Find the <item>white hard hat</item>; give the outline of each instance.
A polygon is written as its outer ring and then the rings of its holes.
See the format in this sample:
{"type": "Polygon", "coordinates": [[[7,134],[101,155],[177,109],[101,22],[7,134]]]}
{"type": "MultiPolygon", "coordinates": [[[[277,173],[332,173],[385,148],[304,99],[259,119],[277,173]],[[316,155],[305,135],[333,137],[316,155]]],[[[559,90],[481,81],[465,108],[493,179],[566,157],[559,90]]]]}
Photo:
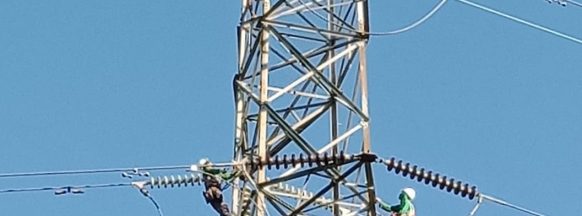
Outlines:
{"type": "Polygon", "coordinates": [[[404,193],[412,200],[414,200],[416,193],[414,189],[412,188],[405,188],[401,191],[404,193]]]}
{"type": "Polygon", "coordinates": [[[199,164],[201,165],[205,165],[210,163],[210,161],[206,158],[202,158],[201,160],[200,158],[199,164]]]}

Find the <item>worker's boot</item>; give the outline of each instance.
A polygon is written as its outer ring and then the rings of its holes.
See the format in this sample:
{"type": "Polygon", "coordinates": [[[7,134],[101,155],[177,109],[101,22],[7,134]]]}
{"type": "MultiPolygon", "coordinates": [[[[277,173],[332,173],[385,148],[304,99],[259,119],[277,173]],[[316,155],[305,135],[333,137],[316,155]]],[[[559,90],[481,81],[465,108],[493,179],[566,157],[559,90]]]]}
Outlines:
{"type": "Polygon", "coordinates": [[[212,201],[214,202],[211,202],[212,207],[214,208],[217,213],[219,213],[220,216],[230,216],[228,205],[224,203],[216,201],[212,201]]]}
{"type": "Polygon", "coordinates": [[[230,215],[229,210],[229,208],[227,204],[226,203],[222,203],[221,206],[221,216],[226,216],[230,215]]]}

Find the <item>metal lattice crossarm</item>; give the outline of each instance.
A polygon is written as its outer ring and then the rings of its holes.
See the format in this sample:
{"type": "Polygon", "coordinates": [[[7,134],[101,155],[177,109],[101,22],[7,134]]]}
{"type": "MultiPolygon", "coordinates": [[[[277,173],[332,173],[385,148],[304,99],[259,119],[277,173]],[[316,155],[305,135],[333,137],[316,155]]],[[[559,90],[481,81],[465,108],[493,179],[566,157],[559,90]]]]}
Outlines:
{"type": "MultiPolygon", "coordinates": [[[[340,206],[339,209],[342,215],[348,215],[355,212],[356,213],[366,207],[364,206],[358,205],[351,203],[339,201],[335,201],[328,197],[320,197],[314,200],[314,207],[306,210],[308,212],[314,210],[318,208],[323,208],[329,211],[333,211],[333,204],[336,203],[340,206]]],[[[267,188],[271,193],[276,195],[288,197],[299,200],[308,200],[314,197],[314,193],[299,187],[296,187],[281,183],[274,185],[267,188]]]]}
{"type": "Polygon", "coordinates": [[[341,215],[348,211],[344,204],[351,206],[371,206],[364,210],[364,214],[375,215],[375,196],[371,160],[364,158],[343,157],[344,154],[357,155],[370,152],[368,103],[367,93],[366,48],[368,37],[368,2],[364,0],[243,0],[239,28],[239,68],[233,82],[236,102],[236,126],[234,146],[234,162],[250,161],[256,164],[244,169],[245,177],[235,181],[232,204],[234,216],[243,213],[250,215],[282,215],[329,214],[329,208],[336,215],[341,215]],[[286,192],[273,189],[279,184],[304,186],[306,191],[313,191],[313,196],[291,196],[286,192]],[[318,166],[308,166],[310,161],[318,166]],[[302,155],[318,156],[302,158],[302,155]],[[280,166],[287,169],[276,169],[280,166]]]}

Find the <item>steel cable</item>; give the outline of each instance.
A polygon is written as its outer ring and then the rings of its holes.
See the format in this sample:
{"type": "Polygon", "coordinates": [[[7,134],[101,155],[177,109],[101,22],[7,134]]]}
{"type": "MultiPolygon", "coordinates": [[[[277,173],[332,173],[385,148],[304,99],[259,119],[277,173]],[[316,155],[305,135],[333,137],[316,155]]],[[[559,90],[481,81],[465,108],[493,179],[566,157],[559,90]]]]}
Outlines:
{"type": "Polygon", "coordinates": [[[95,184],[91,185],[71,186],[47,187],[27,188],[5,189],[0,190],[0,194],[5,193],[14,193],[29,192],[50,191],[61,190],[70,188],[77,189],[92,189],[101,188],[120,187],[124,187],[131,186],[131,183],[114,183],[110,184],[95,184]]]}
{"type": "Polygon", "coordinates": [[[582,44],[582,39],[577,38],[564,33],[562,33],[544,26],[534,23],[525,20],[499,11],[483,5],[478,4],[474,2],[467,0],[456,0],[459,2],[473,7],[482,10],[508,19],[525,25],[534,28],[551,34],[571,41],[580,44],[582,44]]]}
{"type": "Polygon", "coordinates": [[[61,171],[51,171],[35,172],[13,173],[8,173],[0,174],[0,178],[9,178],[22,177],[45,176],[68,175],[93,174],[108,173],[123,172],[127,172],[137,170],[151,171],[160,170],[168,170],[185,169],[189,169],[191,165],[179,165],[175,166],[163,166],[147,167],[125,168],[96,169],[79,170],[61,171]]]}
{"type": "Polygon", "coordinates": [[[367,32],[366,34],[373,36],[383,36],[399,34],[413,29],[419,26],[425,22],[429,19],[438,11],[442,8],[447,1],[448,0],[441,0],[438,4],[433,7],[429,12],[419,19],[411,24],[405,27],[396,30],[384,32],[367,32]]]}

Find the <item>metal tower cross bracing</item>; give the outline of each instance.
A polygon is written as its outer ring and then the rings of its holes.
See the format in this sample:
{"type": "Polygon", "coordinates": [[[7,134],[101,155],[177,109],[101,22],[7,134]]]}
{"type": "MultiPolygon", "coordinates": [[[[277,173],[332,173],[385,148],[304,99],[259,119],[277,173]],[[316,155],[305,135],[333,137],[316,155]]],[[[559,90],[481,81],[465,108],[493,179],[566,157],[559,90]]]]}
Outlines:
{"type": "Polygon", "coordinates": [[[371,152],[369,125],[366,59],[367,33],[369,29],[367,0],[243,0],[238,32],[239,48],[238,71],[233,81],[236,105],[236,123],[234,149],[234,161],[241,164],[252,164],[242,167],[243,176],[234,182],[232,203],[233,215],[376,215],[374,184],[371,163],[377,158],[371,152]],[[317,166],[302,166],[309,161],[317,166]],[[345,158],[347,153],[357,155],[345,158]],[[282,161],[283,167],[279,166],[278,161],[282,161]],[[276,164],[275,169],[268,165],[276,164]]]}

